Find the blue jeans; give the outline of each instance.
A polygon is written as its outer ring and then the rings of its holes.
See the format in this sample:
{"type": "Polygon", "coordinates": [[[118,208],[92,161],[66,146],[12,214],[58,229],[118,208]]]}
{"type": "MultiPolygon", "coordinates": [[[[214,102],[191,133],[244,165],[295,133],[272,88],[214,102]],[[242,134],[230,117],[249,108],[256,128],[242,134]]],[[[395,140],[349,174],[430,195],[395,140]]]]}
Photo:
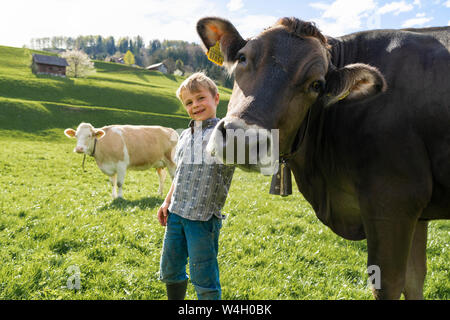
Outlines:
{"type": "Polygon", "coordinates": [[[219,234],[222,223],[220,219],[214,216],[207,221],[195,221],[186,219],[178,215],[169,212],[163,246],[160,267],[160,280],[166,283],[175,283],[184,281],[188,279],[186,272],[186,265],[189,256],[189,268],[191,281],[195,288],[199,300],[221,300],[221,289],[219,277],[219,271],[217,259],[219,234]]]}

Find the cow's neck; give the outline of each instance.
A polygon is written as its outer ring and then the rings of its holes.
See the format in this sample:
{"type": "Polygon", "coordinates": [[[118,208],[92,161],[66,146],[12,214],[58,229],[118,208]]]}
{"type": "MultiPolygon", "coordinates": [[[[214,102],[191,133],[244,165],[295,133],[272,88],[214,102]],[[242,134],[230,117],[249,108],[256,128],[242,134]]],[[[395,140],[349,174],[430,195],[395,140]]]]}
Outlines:
{"type": "Polygon", "coordinates": [[[344,61],[346,51],[344,41],[338,38],[327,37],[327,41],[331,46],[330,50],[331,56],[331,63],[338,68],[344,67],[345,63],[345,59],[344,61]]]}
{"type": "Polygon", "coordinates": [[[310,109],[302,124],[299,129],[301,140],[299,144],[297,144],[295,152],[290,162],[294,165],[291,166],[295,175],[297,171],[303,171],[314,172],[314,169],[316,162],[314,158],[322,150],[323,136],[323,114],[324,110],[322,106],[318,105],[314,105],[310,109]]]}
{"type": "Polygon", "coordinates": [[[90,156],[95,157],[96,150],[97,146],[97,138],[95,138],[94,141],[92,150],[90,156]]]}
{"type": "Polygon", "coordinates": [[[303,140],[294,156],[289,162],[291,168],[293,173],[299,190],[312,205],[319,204],[322,196],[326,191],[325,181],[320,167],[326,157],[327,139],[324,133],[324,117],[325,109],[318,104],[311,107],[309,116],[310,118],[303,140]]]}
{"type": "Polygon", "coordinates": [[[334,66],[338,68],[341,68],[349,64],[361,62],[361,57],[364,57],[367,50],[367,41],[360,41],[360,38],[354,35],[349,35],[341,37],[336,38],[328,37],[327,40],[331,46],[330,50],[331,56],[331,61],[334,66]]]}

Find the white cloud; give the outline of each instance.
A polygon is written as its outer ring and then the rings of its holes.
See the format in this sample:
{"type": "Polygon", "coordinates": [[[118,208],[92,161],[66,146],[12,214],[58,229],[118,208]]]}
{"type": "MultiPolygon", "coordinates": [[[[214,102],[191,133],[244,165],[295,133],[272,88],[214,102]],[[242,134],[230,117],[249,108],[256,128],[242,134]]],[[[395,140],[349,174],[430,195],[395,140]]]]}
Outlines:
{"type": "Polygon", "coordinates": [[[450,8],[450,0],[447,0],[443,5],[447,7],[448,8],[450,8]]]}
{"type": "Polygon", "coordinates": [[[230,0],[227,4],[227,8],[231,11],[237,11],[241,9],[244,5],[242,0],[230,0]]]}
{"type": "Polygon", "coordinates": [[[392,13],[395,15],[397,15],[403,12],[407,12],[413,10],[414,6],[410,4],[408,4],[404,1],[401,1],[397,2],[392,2],[385,5],[376,11],[380,14],[392,13]]]}
{"type": "Polygon", "coordinates": [[[425,17],[427,16],[423,13],[418,13],[415,18],[412,18],[407,20],[403,22],[402,27],[406,28],[415,27],[421,27],[425,25],[428,22],[434,19],[432,18],[434,17],[425,17]]]}
{"type": "Polygon", "coordinates": [[[330,6],[329,4],[321,3],[309,3],[309,7],[310,6],[317,9],[322,10],[327,10],[330,6]]]}
{"type": "Polygon", "coordinates": [[[112,35],[117,39],[123,36],[135,36],[140,35],[147,41],[154,39],[182,39],[188,41],[200,42],[195,27],[197,20],[204,16],[221,14],[215,3],[207,0],[136,0],[125,2],[118,0],[46,0],[36,1],[17,0],[4,2],[0,11],[0,44],[15,46],[29,45],[31,38],[59,36],[99,35],[106,36],[112,35]],[[12,30],[5,33],[4,30],[12,30]]]}
{"type": "Polygon", "coordinates": [[[336,0],[326,9],[322,16],[323,18],[338,19],[344,20],[350,18],[359,18],[361,15],[366,13],[371,10],[375,9],[376,5],[373,0],[361,0],[357,1],[349,0],[336,0]]]}
{"type": "Polygon", "coordinates": [[[243,16],[232,21],[236,28],[244,39],[252,37],[257,35],[263,31],[266,28],[273,25],[279,18],[274,16],[266,15],[246,15],[248,16],[243,16]]]}
{"type": "Polygon", "coordinates": [[[415,5],[419,7],[421,7],[421,0],[414,0],[413,5],[415,5]]]}
{"type": "Polygon", "coordinates": [[[308,4],[312,7],[322,11],[323,11],[321,18],[313,19],[324,33],[331,36],[339,36],[354,31],[363,29],[363,20],[367,21],[371,19],[374,12],[377,6],[374,0],[361,0],[357,1],[349,0],[335,0],[334,2],[328,5],[321,2],[308,4]]]}

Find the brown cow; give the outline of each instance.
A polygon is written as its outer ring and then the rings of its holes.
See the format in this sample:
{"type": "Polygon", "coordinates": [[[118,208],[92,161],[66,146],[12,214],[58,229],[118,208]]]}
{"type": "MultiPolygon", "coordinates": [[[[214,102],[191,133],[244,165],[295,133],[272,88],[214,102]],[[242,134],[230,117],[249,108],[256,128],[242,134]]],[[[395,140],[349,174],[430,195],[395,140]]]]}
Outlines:
{"type": "MultiPolygon", "coordinates": [[[[235,74],[235,82],[226,117],[219,122],[211,137],[209,149],[223,156],[229,144],[228,130],[245,130],[249,128],[267,130],[279,129],[279,144],[280,158],[286,160],[293,172],[300,191],[312,206],[318,218],[340,236],[352,240],[367,239],[369,273],[377,279],[373,292],[377,299],[398,299],[403,291],[407,299],[422,298],[426,267],[427,224],[430,219],[450,219],[450,27],[415,30],[378,30],[361,32],[337,38],[325,37],[314,24],[293,18],[284,18],[254,38],[244,40],[229,21],[213,17],[201,19],[196,26],[204,45],[209,49],[218,42],[228,70],[235,74]]],[[[247,168],[260,169],[259,165],[242,164],[247,168]]],[[[258,150],[248,141],[247,150],[258,150]]]]}
{"type": "Polygon", "coordinates": [[[170,128],[154,126],[112,125],[97,129],[88,123],[81,123],[78,127],[76,131],[70,128],[65,130],[64,133],[68,138],[77,138],[77,145],[74,150],[74,152],[87,154],[94,157],[98,166],[102,172],[110,177],[113,198],[119,197],[123,197],[123,187],[126,171],[127,169],[136,170],[145,170],[151,168],[156,168],[159,178],[159,194],[163,196],[163,186],[166,176],[166,172],[162,169],[167,168],[172,179],[175,173],[176,165],[173,160],[176,145],[178,141],[178,135],[176,131],[170,128]],[[116,193],[116,185],[118,189],[116,193]]]}

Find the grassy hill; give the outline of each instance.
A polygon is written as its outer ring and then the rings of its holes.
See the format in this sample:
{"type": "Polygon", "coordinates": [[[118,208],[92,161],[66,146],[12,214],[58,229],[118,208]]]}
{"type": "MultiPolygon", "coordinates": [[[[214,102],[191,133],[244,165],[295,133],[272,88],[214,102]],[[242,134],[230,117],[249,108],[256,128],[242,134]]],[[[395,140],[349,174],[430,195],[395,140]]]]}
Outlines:
{"type": "MultiPolygon", "coordinates": [[[[176,128],[186,127],[188,120],[187,115],[175,95],[175,91],[184,78],[111,63],[95,61],[96,74],[84,79],[54,77],[45,75],[34,75],[30,69],[33,50],[0,46],[0,136],[27,137],[31,134],[54,139],[62,138],[61,129],[76,127],[81,121],[90,122],[97,127],[112,124],[134,124],[161,125],[176,128]]],[[[231,91],[225,88],[220,88],[221,102],[218,108],[218,117],[224,116],[231,91]]]]}

